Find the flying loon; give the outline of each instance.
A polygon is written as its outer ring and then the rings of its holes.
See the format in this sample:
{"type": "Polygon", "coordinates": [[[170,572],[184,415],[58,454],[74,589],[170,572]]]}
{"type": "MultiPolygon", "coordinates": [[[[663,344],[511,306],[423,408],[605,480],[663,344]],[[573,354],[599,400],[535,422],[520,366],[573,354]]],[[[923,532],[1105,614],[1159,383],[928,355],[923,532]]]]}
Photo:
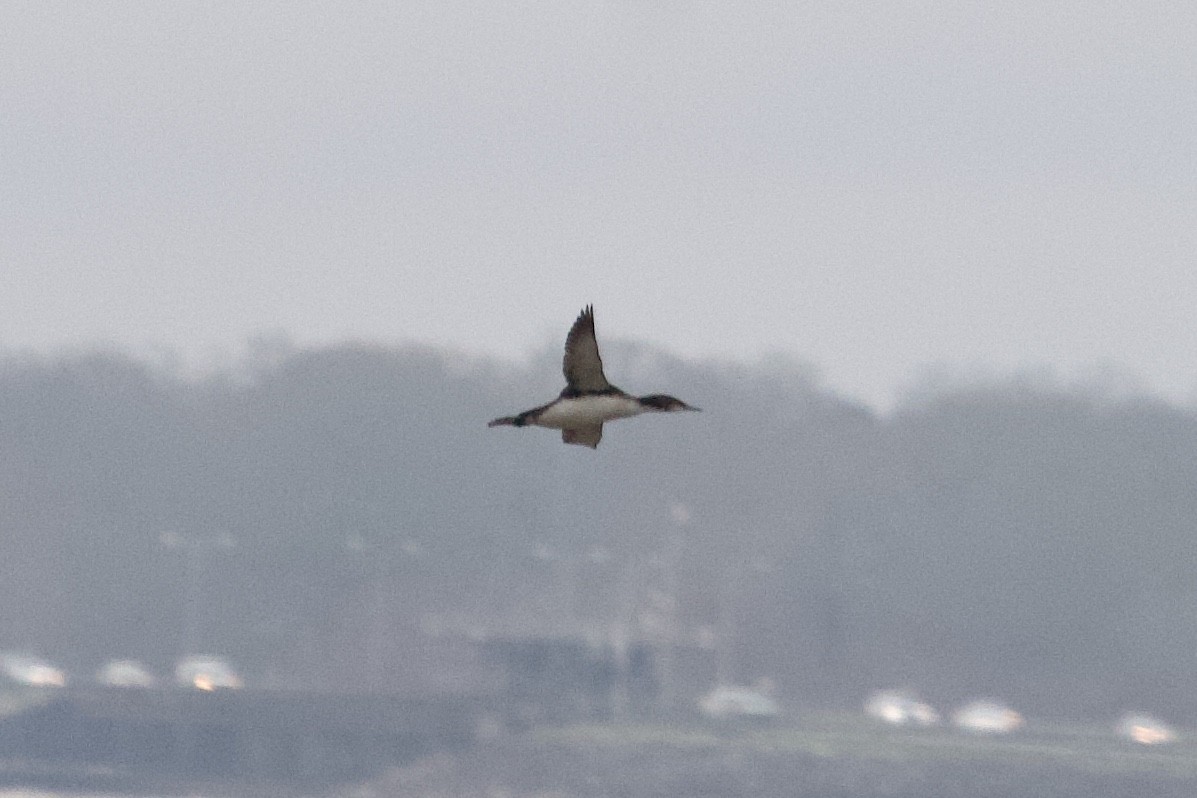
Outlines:
{"type": "Polygon", "coordinates": [[[556,399],[549,403],[512,416],[498,418],[488,422],[488,427],[505,426],[521,427],[530,425],[562,430],[563,443],[597,448],[602,436],[604,422],[651,412],[695,411],[699,409],[669,395],[656,394],[639,397],[630,395],[609,383],[604,374],[595,336],[592,306],[586,306],[574,323],[566,339],[563,370],[567,385],[556,399]]]}

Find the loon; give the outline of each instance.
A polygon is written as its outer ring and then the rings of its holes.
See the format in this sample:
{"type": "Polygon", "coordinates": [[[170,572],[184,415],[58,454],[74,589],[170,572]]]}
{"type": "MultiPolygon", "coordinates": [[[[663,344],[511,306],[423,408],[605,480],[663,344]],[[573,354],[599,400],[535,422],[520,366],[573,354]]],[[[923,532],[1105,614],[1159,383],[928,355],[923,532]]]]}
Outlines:
{"type": "Polygon", "coordinates": [[[669,395],[655,394],[639,397],[630,395],[609,383],[604,375],[595,335],[593,307],[588,305],[582,311],[567,335],[563,364],[566,386],[554,401],[512,416],[498,418],[488,422],[488,427],[505,426],[523,427],[531,425],[561,430],[563,443],[597,448],[602,436],[604,422],[651,412],[699,411],[699,409],[669,395]]]}

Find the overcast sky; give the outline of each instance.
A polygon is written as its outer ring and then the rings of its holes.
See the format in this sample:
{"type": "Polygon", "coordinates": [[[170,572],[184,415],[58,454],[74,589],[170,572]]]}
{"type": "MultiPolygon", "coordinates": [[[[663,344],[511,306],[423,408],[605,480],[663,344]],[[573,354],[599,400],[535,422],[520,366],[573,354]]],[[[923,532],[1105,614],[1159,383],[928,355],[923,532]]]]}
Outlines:
{"type": "Polygon", "coordinates": [[[1197,397],[1197,4],[1186,2],[641,2],[403,2],[65,3],[34,0],[0,5],[0,346],[46,350],[110,341],[141,351],[172,347],[200,361],[233,351],[252,336],[285,330],[301,343],[356,339],[424,342],[515,359],[560,342],[581,305],[594,302],[601,338],[642,341],[687,356],[751,360],[780,350],[812,362],[832,387],[882,405],[929,368],[997,373],[1048,365],[1070,374],[1124,369],[1173,399],[1197,397]]]}

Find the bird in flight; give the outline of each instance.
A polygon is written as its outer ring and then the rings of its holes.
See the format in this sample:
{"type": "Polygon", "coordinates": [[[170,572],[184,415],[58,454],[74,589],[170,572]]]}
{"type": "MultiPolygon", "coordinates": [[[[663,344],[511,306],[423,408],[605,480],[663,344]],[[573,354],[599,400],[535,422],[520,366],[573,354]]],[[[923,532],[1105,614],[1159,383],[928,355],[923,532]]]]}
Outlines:
{"type": "Polygon", "coordinates": [[[592,305],[582,310],[567,336],[563,364],[566,386],[554,401],[512,416],[498,418],[488,422],[488,427],[505,426],[523,427],[531,425],[561,430],[563,443],[597,448],[602,436],[604,422],[651,412],[695,411],[699,409],[669,395],[655,394],[638,397],[630,395],[609,383],[604,375],[595,334],[592,305]]]}

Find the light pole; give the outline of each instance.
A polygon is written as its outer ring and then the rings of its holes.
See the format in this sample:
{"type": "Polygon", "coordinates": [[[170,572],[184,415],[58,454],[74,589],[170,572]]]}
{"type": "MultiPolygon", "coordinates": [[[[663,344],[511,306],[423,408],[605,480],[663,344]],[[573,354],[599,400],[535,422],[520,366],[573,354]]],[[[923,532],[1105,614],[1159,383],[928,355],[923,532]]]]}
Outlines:
{"type": "Polygon", "coordinates": [[[660,684],[660,704],[668,713],[676,709],[677,689],[676,678],[677,640],[679,636],[679,597],[680,587],[679,572],[685,544],[685,529],[693,519],[690,508],[682,502],[674,502],[669,507],[669,515],[674,527],[668,538],[668,547],[664,557],[663,590],[666,601],[664,609],[664,638],[661,651],[660,684]]]}
{"type": "Polygon", "coordinates": [[[721,685],[736,684],[736,669],[733,664],[734,656],[738,641],[738,630],[743,614],[742,607],[745,585],[750,574],[757,581],[774,572],[773,566],[765,557],[758,555],[745,560],[738,558],[730,558],[726,568],[720,609],[719,630],[716,636],[716,684],[721,685]]]}
{"type": "Polygon", "coordinates": [[[179,552],[182,556],[184,573],[183,586],[184,603],[179,657],[184,658],[199,653],[197,647],[203,632],[202,625],[204,605],[203,598],[207,559],[210,553],[230,550],[236,547],[236,540],[228,531],[213,535],[185,535],[176,531],[168,531],[160,535],[160,544],[166,549],[179,552]]]}
{"type": "Polygon", "coordinates": [[[365,681],[369,689],[374,692],[382,692],[385,686],[386,643],[388,627],[392,626],[391,597],[388,593],[388,577],[394,569],[393,559],[397,555],[415,560],[424,555],[424,546],[417,540],[406,538],[397,543],[394,549],[383,543],[371,542],[359,534],[351,534],[345,538],[343,545],[346,550],[355,554],[364,562],[371,563],[366,567],[370,593],[366,611],[367,626],[364,644],[365,681]]]}

